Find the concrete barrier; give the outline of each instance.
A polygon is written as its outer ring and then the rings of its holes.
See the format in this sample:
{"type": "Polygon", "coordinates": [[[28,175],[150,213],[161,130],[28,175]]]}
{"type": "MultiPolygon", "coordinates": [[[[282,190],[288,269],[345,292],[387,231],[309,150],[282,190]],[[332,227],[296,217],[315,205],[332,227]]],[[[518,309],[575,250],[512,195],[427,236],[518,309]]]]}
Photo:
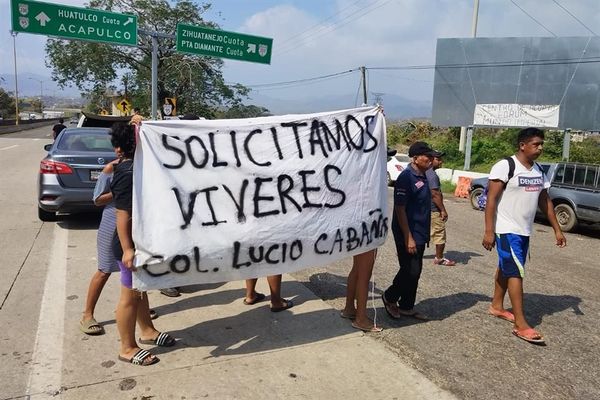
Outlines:
{"type": "MultiPolygon", "coordinates": [[[[41,127],[48,126],[52,126],[57,123],[58,119],[44,119],[46,120],[41,120],[34,122],[23,123],[26,121],[22,121],[19,125],[0,126],[0,135],[22,131],[41,127]]],[[[51,129],[49,129],[49,133],[51,133],[51,129]]]]}
{"type": "Polygon", "coordinates": [[[464,177],[475,178],[486,177],[490,174],[484,173],[473,172],[471,171],[457,170],[446,168],[441,168],[436,171],[438,175],[442,181],[450,181],[455,184],[458,184],[459,177],[464,176],[464,177]]]}

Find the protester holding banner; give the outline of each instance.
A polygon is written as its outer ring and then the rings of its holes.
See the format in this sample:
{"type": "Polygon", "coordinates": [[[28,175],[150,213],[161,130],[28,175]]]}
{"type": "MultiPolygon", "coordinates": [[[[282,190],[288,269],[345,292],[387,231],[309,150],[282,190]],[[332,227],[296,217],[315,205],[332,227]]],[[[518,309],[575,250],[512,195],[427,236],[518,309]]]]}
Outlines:
{"type": "Polygon", "coordinates": [[[104,206],[101,220],[97,236],[97,250],[98,268],[90,282],[86,298],[85,308],[79,327],[82,332],[89,335],[104,334],[104,328],[95,320],[94,315],[95,307],[102,291],[112,272],[119,272],[119,268],[112,250],[112,240],[116,227],[116,217],[115,210],[110,189],[115,161],[106,165],[100,175],[96,184],[93,197],[94,203],[98,206],[104,206]]]}
{"type": "Polygon", "coordinates": [[[142,123],[143,119],[142,115],[140,113],[140,109],[136,107],[133,110],[134,113],[130,120],[130,124],[134,125],[138,125],[138,126],[142,123]]]}
{"type": "MultiPolygon", "coordinates": [[[[113,254],[112,245],[112,241],[116,227],[116,211],[112,199],[112,194],[110,190],[113,174],[114,165],[119,161],[115,160],[104,167],[96,183],[93,196],[93,200],[96,206],[103,207],[102,215],[97,235],[97,252],[98,268],[91,278],[87,293],[85,307],[82,318],[79,323],[79,327],[82,332],[89,335],[99,335],[104,333],[104,328],[95,320],[94,315],[96,305],[102,291],[111,273],[120,271],[117,261],[113,254]]],[[[152,319],[156,318],[157,314],[154,310],[150,310],[150,315],[152,319]]]]}
{"type": "Polygon", "coordinates": [[[434,151],[426,142],[416,142],[410,146],[408,155],[412,158],[412,162],[397,178],[394,188],[394,214],[392,227],[400,268],[391,285],[381,296],[386,310],[390,317],[397,319],[406,316],[426,320],[426,316],[414,310],[419,279],[421,274],[425,247],[429,241],[430,235],[431,205],[431,194],[425,172],[431,167],[434,151]]]}
{"type": "Polygon", "coordinates": [[[133,157],[135,149],[135,140],[134,129],[132,125],[116,124],[113,128],[111,134],[111,142],[116,151],[123,155],[115,167],[114,177],[111,187],[116,210],[116,222],[117,230],[113,247],[117,260],[122,259],[118,262],[121,272],[121,294],[116,313],[117,325],[121,341],[120,348],[119,360],[145,366],[154,364],[160,360],[146,350],[140,349],[135,338],[135,326],[137,321],[141,332],[139,342],[143,344],[151,344],[161,346],[173,346],[176,342],[174,338],[167,334],[157,331],[153,325],[149,312],[149,306],[147,294],[132,289],[132,273],[134,269],[133,262],[135,251],[131,231],[131,226],[133,179],[133,157]]]}
{"type": "Polygon", "coordinates": [[[341,311],[340,316],[352,320],[351,327],[367,332],[380,332],[384,329],[376,325],[367,315],[366,307],[369,290],[368,288],[376,256],[376,250],[372,250],[353,257],[353,266],[347,281],[347,291],[345,308],[341,311]]]}

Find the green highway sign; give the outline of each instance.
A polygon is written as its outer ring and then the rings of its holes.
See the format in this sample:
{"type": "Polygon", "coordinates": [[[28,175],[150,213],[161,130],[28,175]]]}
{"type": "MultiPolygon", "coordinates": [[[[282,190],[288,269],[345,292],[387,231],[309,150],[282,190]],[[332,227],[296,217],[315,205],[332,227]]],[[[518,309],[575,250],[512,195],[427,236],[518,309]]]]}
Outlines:
{"type": "Polygon", "coordinates": [[[266,64],[270,64],[273,39],[269,38],[218,30],[197,26],[182,24],[178,24],[177,28],[176,49],[180,52],[246,61],[266,64]]]}
{"type": "Polygon", "coordinates": [[[57,4],[26,0],[11,0],[12,18],[12,25],[13,31],[75,39],[135,46],[137,42],[137,16],[110,12],[86,8],[80,8],[57,4]]]}

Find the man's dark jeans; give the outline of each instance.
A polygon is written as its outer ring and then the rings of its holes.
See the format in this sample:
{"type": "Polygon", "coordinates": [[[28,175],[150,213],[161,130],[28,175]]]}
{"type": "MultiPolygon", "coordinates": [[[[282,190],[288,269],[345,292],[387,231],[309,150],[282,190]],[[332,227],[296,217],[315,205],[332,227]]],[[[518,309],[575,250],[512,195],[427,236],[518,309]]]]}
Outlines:
{"type": "Polygon", "coordinates": [[[393,284],[385,291],[384,295],[387,302],[394,303],[398,302],[400,310],[412,310],[415,304],[419,278],[421,274],[423,262],[423,257],[425,249],[425,245],[417,245],[417,252],[411,255],[407,252],[406,247],[405,240],[402,234],[394,232],[394,236],[400,268],[393,281],[393,284]]]}

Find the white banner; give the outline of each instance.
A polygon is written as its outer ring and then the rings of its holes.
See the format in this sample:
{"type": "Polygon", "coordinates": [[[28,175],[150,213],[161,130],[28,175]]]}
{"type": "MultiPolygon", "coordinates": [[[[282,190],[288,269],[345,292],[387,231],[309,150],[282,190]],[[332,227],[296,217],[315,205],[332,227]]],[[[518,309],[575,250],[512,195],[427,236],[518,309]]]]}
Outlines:
{"type": "Polygon", "coordinates": [[[518,127],[558,127],[559,121],[559,105],[533,105],[511,104],[476,104],[474,114],[474,125],[479,126],[495,126],[518,127]]]}
{"type": "Polygon", "coordinates": [[[147,121],[141,127],[134,167],[133,236],[136,248],[134,287],[142,290],[246,279],[295,271],[303,268],[325,264],[378,247],[384,243],[389,225],[387,209],[385,120],[380,109],[370,107],[326,113],[229,120],[147,121]]]}

